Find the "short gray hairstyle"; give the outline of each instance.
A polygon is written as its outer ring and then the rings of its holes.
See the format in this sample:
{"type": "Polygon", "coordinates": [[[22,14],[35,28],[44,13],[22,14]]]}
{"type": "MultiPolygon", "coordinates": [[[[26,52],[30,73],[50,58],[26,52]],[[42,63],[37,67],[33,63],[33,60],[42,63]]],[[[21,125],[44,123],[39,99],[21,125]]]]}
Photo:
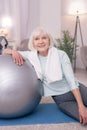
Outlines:
{"type": "Polygon", "coordinates": [[[34,37],[35,37],[41,34],[44,34],[48,36],[50,41],[50,46],[48,47],[53,47],[54,46],[54,42],[52,37],[51,34],[42,27],[38,27],[35,29],[34,30],[31,34],[28,45],[29,50],[34,51],[35,49],[33,45],[33,43],[34,37]]]}

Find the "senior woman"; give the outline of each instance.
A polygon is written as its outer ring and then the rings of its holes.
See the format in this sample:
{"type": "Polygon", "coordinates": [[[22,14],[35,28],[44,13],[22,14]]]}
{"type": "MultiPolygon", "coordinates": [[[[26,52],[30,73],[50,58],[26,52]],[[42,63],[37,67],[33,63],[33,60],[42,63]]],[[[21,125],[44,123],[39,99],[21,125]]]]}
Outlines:
{"type": "Polygon", "coordinates": [[[5,49],[3,52],[3,54],[7,54],[12,55],[12,57],[15,63],[19,65],[22,65],[25,59],[28,59],[34,67],[37,75],[38,77],[42,82],[42,96],[52,96],[52,97],[60,109],[65,113],[79,121],[83,124],[87,124],[87,88],[83,85],[75,80],[73,72],[70,61],[67,55],[64,51],[56,49],[54,46],[54,43],[52,38],[50,34],[46,30],[41,27],[37,27],[32,33],[30,37],[29,44],[29,51],[18,51],[10,49],[5,49]]]}

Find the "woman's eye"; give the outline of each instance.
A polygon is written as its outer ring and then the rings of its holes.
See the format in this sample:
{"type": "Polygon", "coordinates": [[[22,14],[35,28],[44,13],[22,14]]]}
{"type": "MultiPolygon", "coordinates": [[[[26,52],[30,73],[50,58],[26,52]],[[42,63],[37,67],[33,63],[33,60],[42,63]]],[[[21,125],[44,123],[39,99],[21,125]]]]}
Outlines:
{"type": "Polygon", "coordinates": [[[39,40],[39,38],[35,38],[35,40],[39,40]]]}
{"type": "Polygon", "coordinates": [[[42,39],[47,39],[47,37],[43,37],[42,39]]]}

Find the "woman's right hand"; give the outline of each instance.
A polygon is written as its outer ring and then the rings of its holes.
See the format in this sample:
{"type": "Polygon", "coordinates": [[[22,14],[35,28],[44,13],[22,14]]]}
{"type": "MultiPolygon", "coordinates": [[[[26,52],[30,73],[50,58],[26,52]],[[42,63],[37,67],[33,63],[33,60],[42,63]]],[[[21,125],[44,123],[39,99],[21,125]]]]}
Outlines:
{"type": "Polygon", "coordinates": [[[3,55],[4,54],[12,55],[13,61],[18,65],[22,65],[24,61],[23,57],[22,56],[18,51],[10,49],[6,49],[3,51],[3,55]]]}

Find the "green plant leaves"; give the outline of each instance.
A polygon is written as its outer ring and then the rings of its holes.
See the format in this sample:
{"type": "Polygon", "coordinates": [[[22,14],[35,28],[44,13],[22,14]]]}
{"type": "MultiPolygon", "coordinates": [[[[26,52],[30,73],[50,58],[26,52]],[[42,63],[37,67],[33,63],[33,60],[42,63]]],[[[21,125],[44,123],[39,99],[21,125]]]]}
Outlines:
{"type": "Polygon", "coordinates": [[[56,39],[56,40],[58,44],[58,48],[65,51],[69,57],[72,64],[72,60],[74,59],[74,38],[70,35],[69,31],[62,31],[62,38],[60,39],[61,38],[56,39]]]}

